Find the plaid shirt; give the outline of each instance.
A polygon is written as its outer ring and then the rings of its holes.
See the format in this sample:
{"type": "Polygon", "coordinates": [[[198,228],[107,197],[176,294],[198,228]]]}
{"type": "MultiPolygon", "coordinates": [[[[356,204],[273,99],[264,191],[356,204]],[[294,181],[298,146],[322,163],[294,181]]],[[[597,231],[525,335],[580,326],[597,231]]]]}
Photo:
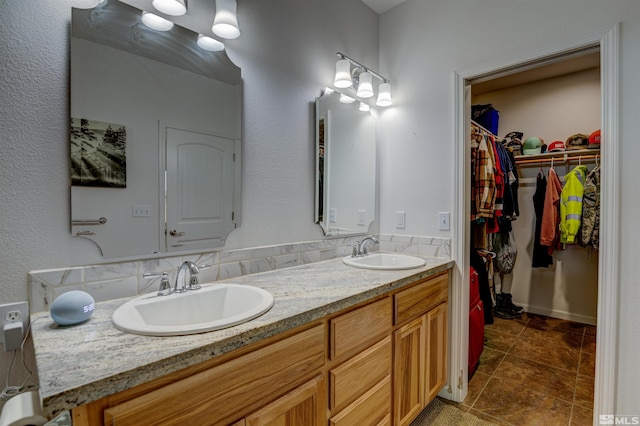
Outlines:
{"type": "Polygon", "coordinates": [[[472,194],[473,200],[472,207],[472,220],[483,218],[493,218],[496,195],[495,161],[493,149],[490,145],[492,143],[487,136],[472,129],[472,147],[477,147],[472,150],[473,162],[473,171],[472,194]]]}

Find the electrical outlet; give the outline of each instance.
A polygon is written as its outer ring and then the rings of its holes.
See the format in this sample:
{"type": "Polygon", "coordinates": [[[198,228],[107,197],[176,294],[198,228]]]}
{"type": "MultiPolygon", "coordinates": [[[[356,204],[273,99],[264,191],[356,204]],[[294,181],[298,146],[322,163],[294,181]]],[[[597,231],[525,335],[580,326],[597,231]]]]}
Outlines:
{"type": "Polygon", "coordinates": [[[333,223],[337,222],[337,209],[335,208],[330,208],[329,211],[329,222],[333,223]]]}
{"type": "Polygon", "coordinates": [[[404,229],[406,226],[406,212],[402,211],[398,211],[394,214],[396,214],[396,228],[399,229],[404,229]]]}
{"type": "MultiPolygon", "coordinates": [[[[6,324],[15,323],[21,321],[23,324],[23,334],[26,330],[29,322],[29,313],[28,302],[25,301],[21,302],[17,302],[0,305],[0,324],[3,328],[6,324]]],[[[0,343],[3,343],[4,339],[4,333],[0,332],[0,343]]]]}

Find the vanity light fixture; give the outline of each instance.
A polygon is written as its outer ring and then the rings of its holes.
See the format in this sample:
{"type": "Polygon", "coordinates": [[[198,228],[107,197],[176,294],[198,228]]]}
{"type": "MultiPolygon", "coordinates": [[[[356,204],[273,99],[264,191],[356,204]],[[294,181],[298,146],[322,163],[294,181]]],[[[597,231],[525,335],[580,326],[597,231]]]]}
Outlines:
{"type": "Polygon", "coordinates": [[[334,86],[340,88],[349,88],[357,85],[356,96],[362,99],[366,99],[374,96],[372,77],[375,77],[381,81],[378,87],[378,95],[376,103],[377,106],[390,106],[392,103],[390,89],[391,91],[390,81],[386,78],[368,68],[340,52],[336,52],[340,58],[336,63],[336,73],[334,81],[334,86]]]}
{"type": "Polygon", "coordinates": [[[234,39],[240,37],[240,32],[237,17],[237,5],[236,0],[216,0],[216,11],[212,28],[213,33],[225,39],[234,39]]]}
{"type": "Polygon", "coordinates": [[[154,30],[161,31],[168,31],[172,29],[174,25],[173,22],[152,13],[147,12],[143,11],[141,20],[143,24],[150,28],[154,30]]]}
{"type": "Polygon", "coordinates": [[[153,0],[152,3],[155,9],[167,15],[176,16],[180,16],[184,15],[187,11],[185,0],[153,0]]]}
{"type": "Polygon", "coordinates": [[[361,98],[369,98],[374,95],[372,83],[372,74],[366,71],[359,74],[359,78],[358,87],[356,95],[361,98]]]}
{"type": "Polygon", "coordinates": [[[72,3],[72,7],[78,8],[81,9],[91,9],[97,7],[102,6],[107,3],[107,0],[74,0],[72,3]]]}
{"type": "Polygon", "coordinates": [[[201,48],[208,51],[214,51],[212,52],[220,51],[224,50],[225,46],[223,43],[210,37],[200,34],[199,33],[197,41],[197,45],[201,48]]]}
{"type": "Polygon", "coordinates": [[[390,85],[388,82],[384,82],[379,85],[378,97],[375,105],[382,106],[388,106],[392,105],[391,95],[390,90],[390,85]]]}
{"type": "Polygon", "coordinates": [[[350,62],[346,59],[341,59],[336,62],[336,73],[334,81],[334,86],[340,88],[347,88],[352,86],[353,84],[351,73],[350,62]]]}
{"type": "Polygon", "coordinates": [[[365,112],[370,111],[370,105],[364,102],[360,102],[359,110],[365,112]]]}

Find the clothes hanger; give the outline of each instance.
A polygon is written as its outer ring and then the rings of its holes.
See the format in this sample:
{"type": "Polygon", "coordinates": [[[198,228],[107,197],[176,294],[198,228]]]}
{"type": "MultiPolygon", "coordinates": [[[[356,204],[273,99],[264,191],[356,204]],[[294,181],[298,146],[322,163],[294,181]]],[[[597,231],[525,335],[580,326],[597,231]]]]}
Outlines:
{"type": "Polygon", "coordinates": [[[488,250],[486,249],[478,249],[476,250],[479,255],[493,259],[496,257],[496,253],[488,250]]]}

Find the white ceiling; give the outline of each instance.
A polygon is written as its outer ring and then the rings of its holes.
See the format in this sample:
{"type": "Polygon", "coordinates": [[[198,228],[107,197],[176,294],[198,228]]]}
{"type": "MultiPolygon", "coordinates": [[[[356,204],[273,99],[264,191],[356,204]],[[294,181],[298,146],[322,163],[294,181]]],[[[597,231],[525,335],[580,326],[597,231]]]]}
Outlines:
{"type": "Polygon", "coordinates": [[[390,9],[402,3],[407,0],[361,0],[373,10],[379,14],[383,14],[390,9]]]}

